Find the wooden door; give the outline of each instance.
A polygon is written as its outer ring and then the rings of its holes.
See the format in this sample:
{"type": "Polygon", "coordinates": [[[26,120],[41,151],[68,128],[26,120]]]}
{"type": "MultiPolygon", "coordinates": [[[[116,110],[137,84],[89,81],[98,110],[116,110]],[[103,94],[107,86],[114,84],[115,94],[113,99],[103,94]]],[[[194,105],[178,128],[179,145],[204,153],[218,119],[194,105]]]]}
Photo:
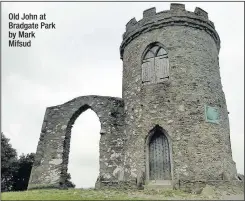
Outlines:
{"type": "Polygon", "coordinates": [[[171,180],[171,172],[170,159],[169,146],[168,141],[166,137],[162,132],[158,131],[152,136],[149,146],[149,172],[150,180],[171,180]]]}

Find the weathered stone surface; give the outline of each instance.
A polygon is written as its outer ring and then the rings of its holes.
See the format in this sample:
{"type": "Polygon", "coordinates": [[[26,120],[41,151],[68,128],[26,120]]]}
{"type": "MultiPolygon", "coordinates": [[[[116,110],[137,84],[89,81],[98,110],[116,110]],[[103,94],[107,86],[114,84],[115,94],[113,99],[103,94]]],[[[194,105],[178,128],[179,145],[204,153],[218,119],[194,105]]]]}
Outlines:
{"type": "MultiPolygon", "coordinates": [[[[219,56],[220,40],[213,23],[208,18],[208,14],[200,8],[196,8],[195,12],[186,11],[184,5],[178,4],[172,4],[170,10],[155,13],[155,7],[144,11],[143,19],[137,22],[134,17],[127,24],[120,50],[121,57],[123,61],[123,99],[110,97],[92,96],[85,96],[76,98],[62,105],[47,108],[43,123],[35,161],[28,188],[51,187],[62,187],[67,170],[71,130],[73,123],[82,112],[90,108],[97,114],[101,122],[100,157],[100,174],[96,183],[96,188],[141,188],[145,184],[149,183],[149,146],[154,134],[153,129],[158,128],[166,137],[166,143],[170,146],[163,152],[168,154],[168,158],[170,162],[171,175],[169,180],[173,187],[200,193],[206,184],[217,185],[223,182],[238,181],[235,163],[232,159],[228,113],[225,97],[222,87],[219,69],[219,56]],[[159,44],[166,51],[168,60],[168,79],[146,84],[142,83],[142,56],[149,46],[154,48],[154,44],[159,44]],[[219,120],[215,123],[206,121],[205,106],[216,108],[219,116],[214,118],[219,120]]],[[[160,66],[152,66],[152,75],[156,67],[160,66]]]]}
{"type": "MultiPolygon", "coordinates": [[[[126,31],[123,35],[123,41],[120,48],[121,59],[124,59],[123,55],[125,47],[133,40],[139,36],[150,31],[158,29],[158,30],[167,27],[180,27],[181,30],[183,26],[184,27],[189,27],[198,30],[202,30],[210,35],[213,39],[215,41],[218,52],[220,48],[220,39],[218,34],[215,29],[213,22],[208,19],[208,13],[205,11],[197,7],[194,12],[186,11],[184,4],[177,4],[173,3],[170,10],[164,11],[157,13],[154,7],[143,12],[143,18],[137,22],[133,17],[133,26],[126,27],[126,31]]],[[[127,25],[131,24],[132,20],[131,19],[127,25]]],[[[174,38],[178,39],[174,35],[173,39],[174,38]]]]}
{"type": "Polygon", "coordinates": [[[89,108],[93,110],[98,116],[101,124],[100,155],[100,171],[99,180],[100,182],[107,181],[117,181],[122,167],[122,161],[124,140],[123,135],[123,102],[120,98],[96,96],[81,96],[61,105],[47,108],[38,147],[34,165],[29,183],[29,189],[44,186],[62,186],[65,178],[61,177],[67,172],[67,170],[71,132],[72,127],[77,117],[83,112],[89,108]]]}
{"type": "Polygon", "coordinates": [[[236,168],[232,158],[227,107],[222,87],[219,69],[219,62],[218,58],[219,50],[219,37],[212,24],[207,18],[207,16],[201,16],[205,12],[197,8],[195,13],[185,11],[183,6],[172,6],[173,10],[160,12],[147,21],[143,19],[138,22],[134,30],[126,31],[121,47],[121,55],[123,62],[123,95],[125,114],[125,134],[127,138],[125,154],[125,179],[132,180],[136,177],[138,170],[146,166],[146,155],[145,140],[148,136],[150,131],[154,126],[158,125],[165,129],[170,138],[172,153],[171,161],[173,181],[184,180],[231,180],[236,179],[236,168]],[[141,75],[142,55],[149,45],[159,43],[164,46],[169,58],[169,71],[170,77],[168,81],[162,83],[143,85],[141,75]],[[210,123],[205,121],[205,105],[217,108],[219,112],[219,124],[210,123]]]}

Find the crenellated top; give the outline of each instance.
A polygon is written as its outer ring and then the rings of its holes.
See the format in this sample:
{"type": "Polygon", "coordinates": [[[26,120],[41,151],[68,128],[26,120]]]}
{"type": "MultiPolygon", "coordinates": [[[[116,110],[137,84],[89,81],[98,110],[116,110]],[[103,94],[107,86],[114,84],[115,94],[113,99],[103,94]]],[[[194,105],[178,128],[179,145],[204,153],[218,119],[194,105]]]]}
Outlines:
{"type": "Polygon", "coordinates": [[[208,13],[200,8],[196,7],[194,12],[186,11],[185,9],[185,5],[183,4],[172,3],[170,6],[170,10],[160,12],[156,13],[156,8],[154,7],[143,11],[143,19],[138,21],[133,17],[126,25],[126,31],[123,35],[123,39],[122,43],[120,47],[120,55],[122,60],[123,56],[124,48],[135,38],[141,34],[148,32],[152,30],[168,26],[187,26],[203,30],[212,36],[217,45],[218,52],[220,48],[220,39],[218,34],[215,29],[214,23],[208,19],[208,13]]]}

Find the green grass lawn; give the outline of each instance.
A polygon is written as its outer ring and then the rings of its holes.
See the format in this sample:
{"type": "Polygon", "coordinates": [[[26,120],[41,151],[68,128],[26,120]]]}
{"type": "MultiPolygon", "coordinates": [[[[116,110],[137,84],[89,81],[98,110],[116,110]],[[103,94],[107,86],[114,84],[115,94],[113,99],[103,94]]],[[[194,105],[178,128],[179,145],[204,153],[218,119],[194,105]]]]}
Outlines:
{"type": "Polygon", "coordinates": [[[82,189],[57,190],[52,189],[42,190],[34,190],[15,192],[5,192],[1,194],[1,200],[97,200],[154,200],[167,200],[172,199],[176,200],[181,199],[190,199],[194,200],[201,199],[207,199],[207,197],[200,195],[195,195],[176,190],[163,190],[165,191],[157,190],[131,191],[107,190],[82,189]]]}

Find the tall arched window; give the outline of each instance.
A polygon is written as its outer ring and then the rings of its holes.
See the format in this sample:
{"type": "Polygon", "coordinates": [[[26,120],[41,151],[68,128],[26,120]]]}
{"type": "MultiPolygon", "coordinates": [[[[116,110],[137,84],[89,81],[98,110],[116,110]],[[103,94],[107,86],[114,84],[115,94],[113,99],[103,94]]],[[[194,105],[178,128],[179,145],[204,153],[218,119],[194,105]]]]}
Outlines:
{"type": "Polygon", "coordinates": [[[159,43],[154,43],[147,48],[143,56],[142,65],[142,83],[144,84],[159,83],[165,81],[169,79],[169,64],[168,57],[167,53],[159,43]]]}

